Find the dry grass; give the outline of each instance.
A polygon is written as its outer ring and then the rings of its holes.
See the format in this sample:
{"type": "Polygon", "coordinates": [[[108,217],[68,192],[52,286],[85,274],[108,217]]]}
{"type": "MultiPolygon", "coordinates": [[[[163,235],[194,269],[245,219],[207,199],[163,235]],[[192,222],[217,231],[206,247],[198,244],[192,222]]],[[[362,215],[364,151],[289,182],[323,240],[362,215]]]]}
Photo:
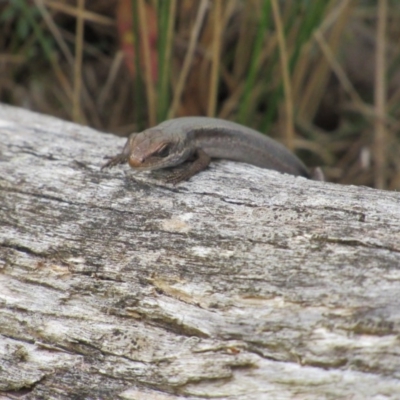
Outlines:
{"type": "Polygon", "coordinates": [[[400,74],[397,67],[400,57],[400,49],[397,43],[400,23],[400,3],[387,0],[371,1],[335,0],[309,2],[266,0],[134,0],[106,1],[17,0],[0,5],[0,100],[121,134],[126,134],[165,119],[185,115],[207,115],[236,120],[275,137],[297,152],[308,165],[322,165],[330,181],[359,184],[388,189],[400,189],[400,138],[398,134],[400,106],[400,74]]]}

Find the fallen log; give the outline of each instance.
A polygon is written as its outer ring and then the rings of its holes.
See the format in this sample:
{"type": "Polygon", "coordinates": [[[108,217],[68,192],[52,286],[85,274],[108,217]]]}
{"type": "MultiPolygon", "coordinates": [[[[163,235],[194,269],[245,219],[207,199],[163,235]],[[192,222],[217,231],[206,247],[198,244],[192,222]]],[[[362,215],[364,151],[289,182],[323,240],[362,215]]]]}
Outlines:
{"type": "Polygon", "coordinates": [[[223,398],[228,399],[334,399],[400,398],[400,193],[311,181],[239,163],[214,161],[209,169],[175,187],[148,173],[137,173],[126,166],[100,171],[104,156],[117,154],[126,140],[64,121],[3,105],[0,109],[0,399],[76,398],[127,399],[223,398]]]}

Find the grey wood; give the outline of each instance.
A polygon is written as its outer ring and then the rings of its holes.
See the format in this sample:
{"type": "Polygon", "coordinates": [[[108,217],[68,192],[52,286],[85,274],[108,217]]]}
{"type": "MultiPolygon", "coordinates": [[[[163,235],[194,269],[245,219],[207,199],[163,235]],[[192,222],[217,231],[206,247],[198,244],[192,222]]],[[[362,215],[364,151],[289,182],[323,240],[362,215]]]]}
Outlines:
{"type": "Polygon", "coordinates": [[[2,105],[0,109],[0,399],[21,398],[154,399],[202,398],[251,399],[400,399],[400,193],[312,181],[233,162],[214,162],[208,170],[173,188],[147,173],[138,174],[124,166],[100,172],[103,156],[116,154],[125,143],[125,139],[35,113],[2,105]]]}

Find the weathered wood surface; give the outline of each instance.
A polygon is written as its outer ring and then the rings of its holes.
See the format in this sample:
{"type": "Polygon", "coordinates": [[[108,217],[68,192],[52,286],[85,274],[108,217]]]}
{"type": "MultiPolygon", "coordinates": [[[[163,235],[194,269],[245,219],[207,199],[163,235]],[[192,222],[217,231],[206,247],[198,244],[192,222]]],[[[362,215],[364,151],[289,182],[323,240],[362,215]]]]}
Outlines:
{"type": "Polygon", "coordinates": [[[218,162],[188,182],[174,187],[146,174],[137,174],[126,166],[100,172],[104,155],[114,155],[124,143],[124,139],[15,108],[0,105],[0,399],[18,398],[31,399],[174,399],[178,398],[273,399],[400,399],[400,193],[309,181],[238,163],[218,162]]]}

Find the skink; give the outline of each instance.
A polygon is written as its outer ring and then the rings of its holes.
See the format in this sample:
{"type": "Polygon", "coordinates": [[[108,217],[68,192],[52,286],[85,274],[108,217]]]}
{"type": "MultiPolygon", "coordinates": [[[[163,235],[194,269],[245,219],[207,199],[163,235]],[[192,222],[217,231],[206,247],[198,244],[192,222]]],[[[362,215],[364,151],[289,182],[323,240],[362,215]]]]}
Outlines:
{"type": "Polygon", "coordinates": [[[322,172],[311,173],[299,159],[286,148],[275,140],[252,129],[230,121],[215,118],[201,117],[183,117],[165,121],[154,127],[130,135],[121,153],[110,159],[102,168],[112,167],[116,165],[128,162],[131,167],[137,170],[153,170],[174,167],[190,160],[185,168],[177,170],[170,175],[167,181],[174,184],[187,180],[204,169],[209,165],[211,158],[225,159],[243,162],[267,169],[271,169],[297,176],[302,176],[310,179],[323,180],[322,172]]]}

